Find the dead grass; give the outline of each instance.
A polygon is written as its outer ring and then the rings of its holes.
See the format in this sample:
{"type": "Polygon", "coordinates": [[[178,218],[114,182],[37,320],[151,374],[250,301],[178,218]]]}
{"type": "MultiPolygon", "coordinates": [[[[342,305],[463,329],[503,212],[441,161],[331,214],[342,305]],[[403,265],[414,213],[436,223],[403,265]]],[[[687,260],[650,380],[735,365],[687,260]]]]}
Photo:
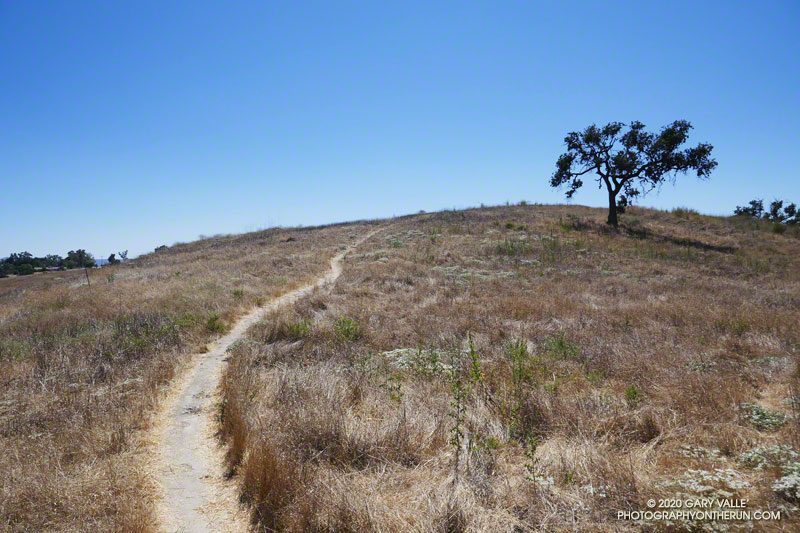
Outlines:
{"type": "Polygon", "coordinates": [[[153,488],[140,437],[157,405],[163,388],[183,361],[230,325],[239,313],[309,281],[328,269],[328,262],[350,238],[353,226],[340,225],[320,228],[272,230],[231,237],[218,237],[173,247],[115,267],[90,270],[92,285],[87,287],[83,272],[39,274],[22,278],[0,279],[0,516],[0,531],[90,531],[153,532],[156,526],[152,501],[153,488]]]}
{"type": "Polygon", "coordinates": [[[712,524],[644,524],[616,520],[616,511],[645,509],[648,498],[731,495],[749,499],[749,510],[782,510],[783,521],[753,523],[761,531],[797,528],[795,504],[771,489],[784,472],[778,467],[756,470],[740,462],[743,452],[777,444],[796,445],[797,420],[791,419],[771,430],[741,407],[748,402],[791,415],[790,387],[797,389],[797,358],[800,347],[800,240],[794,235],[683,210],[673,213],[633,208],[625,215],[619,235],[606,230],[601,209],[532,205],[427,214],[396,219],[378,239],[370,240],[346,260],[343,274],[330,292],[312,295],[254,327],[235,350],[223,381],[222,423],[230,448],[230,470],[240,477],[243,497],[251,504],[255,523],[264,530],[309,531],[542,531],[703,530],[712,524]]]}
{"type": "MultiPolygon", "coordinates": [[[[258,529],[296,531],[573,531],[668,530],[661,525],[617,521],[616,511],[644,509],[648,498],[731,494],[751,500],[747,508],[784,511],[783,521],[753,523],[759,531],[796,529],[796,499],[772,487],[800,465],[742,461],[780,444],[798,451],[800,320],[800,236],[792,229],[780,234],[757,222],[709,217],[683,209],[672,213],[633,208],[625,215],[619,235],[606,230],[601,209],[531,205],[417,215],[395,219],[385,231],[349,256],[335,287],[312,294],[257,325],[235,349],[224,379],[220,418],[231,474],[237,477],[258,529]]],[[[121,266],[91,271],[92,287],[87,287],[81,271],[0,280],[0,527],[7,531],[154,531],[153,492],[140,437],[158,403],[163,388],[184,361],[247,309],[317,277],[356,229],[343,225],[299,230],[274,230],[180,245],[121,266]]],[[[703,530],[709,524],[678,524],[673,529],[703,530]]]]}

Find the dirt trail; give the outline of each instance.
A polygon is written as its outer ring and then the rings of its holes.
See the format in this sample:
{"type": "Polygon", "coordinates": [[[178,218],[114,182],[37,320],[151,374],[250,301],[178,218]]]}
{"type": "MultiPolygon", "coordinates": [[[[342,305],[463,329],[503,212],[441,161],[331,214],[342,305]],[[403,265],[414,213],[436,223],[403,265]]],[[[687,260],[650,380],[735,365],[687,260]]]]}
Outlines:
{"type": "Polygon", "coordinates": [[[243,316],[226,335],[210,344],[208,353],[194,355],[191,364],[182,377],[175,380],[161,410],[155,428],[159,462],[157,472],[163,492],[159,505],[159,514],[163,531],[173,533],[234,532],[247,530],[247,512],[239,505],[235,482],[224,480],[223,451],[215,438],[214,406],[217,400],[217,390],[228,348],[245,333],[247,329],[269,312],[281,306],[291,303],[316,289],[337,279],[342,271],[341,263],[346,254],[358,245],[376,233],[377,229],[363,236],[345,250],[331,259],[329,272],[312,283],[281,296],[243,316]]]}

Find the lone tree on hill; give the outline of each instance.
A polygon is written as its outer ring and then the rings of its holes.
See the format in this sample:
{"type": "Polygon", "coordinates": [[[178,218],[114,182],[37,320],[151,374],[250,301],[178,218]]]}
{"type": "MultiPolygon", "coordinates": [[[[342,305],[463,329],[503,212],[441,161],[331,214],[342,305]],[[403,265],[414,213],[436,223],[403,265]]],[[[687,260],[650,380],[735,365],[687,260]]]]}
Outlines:
{"type": "Polygon", "coordinates": [[[594,172],[600,189],[604,183],[608,191],[609,211],[607,223],[618,229],[618,213],[623,213],[625,208],[635,197],[644,195],[658,187],[666,180],[675,181],[678,173],[686,174],[690,170],[696,170],[698,178],[707,178],[718,163],[710,156],[713,145],[702,143],[693,148],[679,149],[687,141],[689,131],[692,127],[688,121],[677,120],[656,134],[645,131],[645,125],[637,121],[628,125],[618,122],[609,123],[601,128],[591,125],[581,132],[571,132],[564,139],[568,151],[558,158],[557,169],[551,179],[551,186],[556,187],[567,185],[566,197],[570,199],[583,184],[581,176],[594,172]],[[621,132],[626,126],[628,131],[621,132]]]}

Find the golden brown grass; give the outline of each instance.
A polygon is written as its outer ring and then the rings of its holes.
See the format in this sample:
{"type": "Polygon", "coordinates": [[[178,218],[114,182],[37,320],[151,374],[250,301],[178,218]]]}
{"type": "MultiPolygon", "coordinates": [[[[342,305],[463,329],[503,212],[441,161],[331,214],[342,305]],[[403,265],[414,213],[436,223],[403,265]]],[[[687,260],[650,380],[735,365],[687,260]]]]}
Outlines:
{"type": "MultiPolygon", "coordinates": [[[[783,521],[754,523],[756,530],[791,530],[797,527],[793,502],[772,489],[791,464],[770,459],[757,468],[742,457],[752,449],[781,444],[800,451],[797,435],[798,355],[800,348],[800,241],[795,228],[781,233],[758,221],[706,217],[684,209],[669,213],[631,208],[618,235],[605,229],[601,210],[558,206],[517,206],[419,215],[397,219],[348,258],[335,288],[319,291],[257,325],[235,350],[224,379],[220,419],[232,475],[237,475],[258,529],[298,531],[540,531],[664,529],[663,525],[616,520],[616,511],[644,509],[647,498],[730,493],[750,500],[749,509],[783,510],[783,521]],[[795,416],[775,428],[747,403],[795,416]]],[[[317,277],[356,230],[350,224],[322,228],[267,231],[176,246],[125,265],[91,271],[91,288],[79,271],[0,280],[0,527],[8,531],[154,531],[153,492],[140,437],[167,383],[187,357],[228,326],[240,312],[317,277]]]]}
{"type": "Polygon", "coordinates": [[[320,228],[272,230],[231,237],[218,237],[173,247],[118,266],[89,271],[93,283],[87,287],[83,271],[44,274],[0,280],[0,531],[99,531],[152,532],[156,527],[152,501],[153,488],[140,437],[157,405],[163,388],[183,361],[226,327],[240,312],[314,279],[328,268],[328,261],[348,240],[353,227],[340,225],[320,228]]]}
{"type": "MultiPolygon", "coordinates": [[[[399,219],[349,257],[333,290],[317,293],[259,323],[237,347],[223,380],[222,426],[228,439],[230,467],[241,480],[243,498],[251,504],[255,524],[264,530],[313,531],[576,531],[672,530],[659,522],[647,524],[616,520],[617,510],[645,510],[648,498],[711,496],[749,498],[749,510],[782,510],[783,521],[753,523],[758,530],[790,530],[799,527],[793,502],[772,490],[772,483],[794,465],[771,462],[755,469],[741,455],[756,448],[780,444],[798,448],[796,418],[771,428],[755,416],[748,418],[748,403],[791,414],[790,388],[797,388],[797,358],[800,345],[800,243],[796,230],[778,234],[762,223],[702,216],[686,210],[669,213],[633,208],[624,216],[621,234],[606,230],[601,209],[555,206],[514,206],[420,215],[399,219]]],[[[713,527],[703,524],[675,524],[673,530],[713,527]]]]}

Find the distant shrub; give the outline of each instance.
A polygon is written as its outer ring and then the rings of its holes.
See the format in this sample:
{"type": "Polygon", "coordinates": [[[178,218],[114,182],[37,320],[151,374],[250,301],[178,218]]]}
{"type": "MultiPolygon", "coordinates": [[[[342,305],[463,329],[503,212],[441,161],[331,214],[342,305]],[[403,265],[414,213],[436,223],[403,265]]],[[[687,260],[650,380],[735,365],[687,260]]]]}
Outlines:
{"type": "Polygon", "coordinates": [[[783,234],[786,230],[788,228],[784,225],[780,223],[775,222],[774,224],[773,222],[772,229],[773,233],[779,234],[783,234]]]}
{"type": "Polygon", "coordinates": [[[486,449],[493,450],[497,450],[501,448],[502,446],[501,442],[496,438],[494,437],[488,437],[486,440],[485,445],[484,445],[486,449]]]}
{"type": "Polygon", "coordinates": [[[775,481],[772,486],[772,490],[777,494],[788,501],[795,503],[800,503],[800,472],[796,471],[787,471],[784,476],[775,481]]]}
{"type": "Polygon", "coordinates": [[[570,359],[575,357],[579,354],[579,350],[577,346],[566,338],[565,332],[561,332],[558,336],[548,339],[545,346],[546,352],[551,356],[558,359],[570,359]]]}
{"type": "Polygon", "coordinates": [[[390,400],[397,403],[401,403],[404,395],[402,388],[402,378],[399,376],[392,376],[390,375],[378,386],[386,391],[390,400]]]}
{"type": "Polygon", "coordinates": [[[764,408],[757,404],[751,403],[744,403],[738,406],[743,417],[757,428],[761,430],[772,431],[776,430],[785,424],[788,415],[779,411],[769,410],[764,408]]]}
{"type": "Polygon", "coordinates": [[[286,326],[286,337],[291,340],[298,340],[302,338],[307,336],[310,330],[310,326],[307,320],[301,320],[296,322],[291,323],[286,326]]]}
{"type": "Polygon", "coordinates": [[[738,318],[722,319],[714,321],[714,327],[724,332],[729,332],[737,336],[741,336],[751,329],[750,323],[745,319],[741,317],[738,318]]]}
{"type": "Polygon", "coordinates": [[[362,335],[360,325],[357,320],[347,317],[341,317],[334,323],[334,330],[337,336],[345,340],[354,341],[359,339],[362,335]]]}
{"type": "Polygon", "coordinates": [[[780,468],[787,469],[794,466],[800,458],[800,454],[794,451],[790,445],[771,445],[751,449],[741,454],[737,460],[744,465],[755,470],[766,470],[770,468],[780,468]]]}
{"type": "Polygon", "coordinates": [[[496,246],[496,254],[503,256],[514,256],[524,254],[529,248],[529,244],[523,241],[507,239],[496,246]]]}
{"type": "Polygon", "coordinates": [[[525,225],[519,224],[519,225],[509,221],[505,223],[504,227],[507,229],[512,230],[524,231],[528,229],[527,225],[525,225]]]}
{"type": "Polygon", "coordinates": [[[642,397],[642,392],[637,388],[635,384],[631,384],[625,391],[625,397],[627,405],[630,409],[634,409],[640,404],[642,397]]]}
{"type": "Polygon", "coordinates": [[[605,376],[604,371],[591,371],[587,373],[586,378],[591,384],[596,385],[602,382],[605,376]]]}
{"type": "Polygon", "coordinates": [[[184,313],[179,317],[174,320],[174,324],[179,327],[184,328],[193,327],[202,321],[201,319],[191,313],[184,313]]]}
{"type": "Polygon", "coordinates": [[[30,345],[24,342],[15,341],[14,339],[4,338],[0,338],[0,361],[7,360],[21,360],[26,358],[31,351],[30,345]]]}
{"type": "Polygon", "coordinates": [[[677,207],[672,209],[671,213],[680,218],[687,219],[700,214],[696,210],[686,207],[677,207]]]}
{"type": "Polygon", "coordinates": [[[746,320],[740,318],[732,324],[732,331],[736,336],[741,336],[749,330],[751,326],[746,320]]]}
{"type": "Polygon", "coordinates": [[[220,333],[224,331],[225,327],[220,321],[220,315],[217,313],[212,313],[207,320],[206,324],[206,328],[209,332],[214,333],[220,333]]]}
{"type": "Polygon", "coordinates": [[[288,320],[284,318],[276,320],[269,321],[265,326],[261,340],[266,343],[273,343],[283,341],[295,342],[308,336],[310,332],[311,326],[308,321],[303,319],[297,320],[288,320]]]}
{"type": "Polygon", "coordinates": [[[244,297],[244,290],[240,289],[235,289],[233,292],[234,299],[235,298],[240,299],[244,297]]]}
{"type": "Polygon", "coordinates": [[[34,267],[28,263],[24,263],[16,266],[16,275],[29,275],[34,273],[35,271],[34,267]]]}
{"type": "Polygon", "coordinates": [[[568,232],[573,230],[578,231],[584,230],[588,228],[588,224],[579,217],[573,214],[567,214],[565,218],[559,217],[559,222],[558,224],[562,230],[568,232]]]}

